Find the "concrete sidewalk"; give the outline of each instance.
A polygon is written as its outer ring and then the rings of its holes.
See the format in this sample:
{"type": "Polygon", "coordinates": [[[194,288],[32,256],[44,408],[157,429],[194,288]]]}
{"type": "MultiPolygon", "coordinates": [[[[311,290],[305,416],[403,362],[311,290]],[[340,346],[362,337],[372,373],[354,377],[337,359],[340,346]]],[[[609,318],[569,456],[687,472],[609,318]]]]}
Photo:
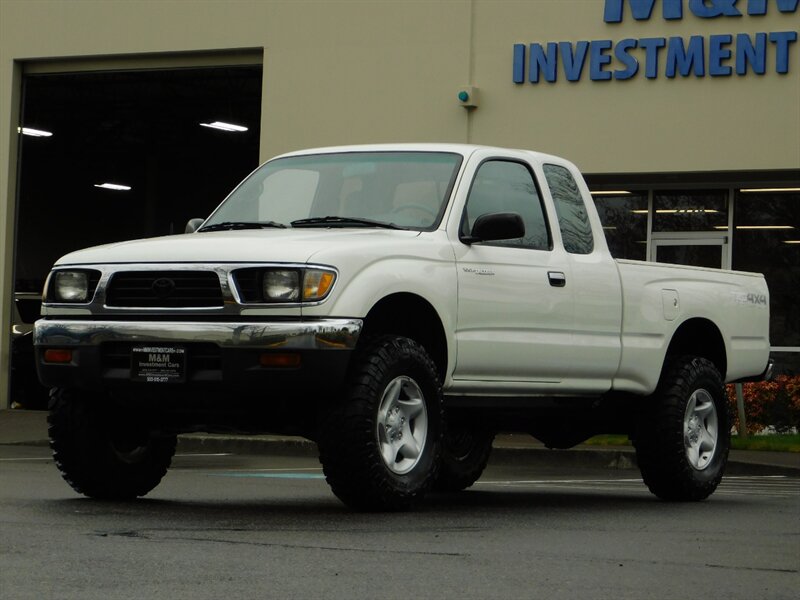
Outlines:
{"type": "MultiPolygon", "coordinates": [[[[630,446],[611,447],[603,446],[581,445],[569,450],[549,450],[532,437],[524,434],[500,434],[495,438],[493,456],[506,460],[523,461],[538,465],[558,466],[562,465],[617,469],[636,469],[635,452],[630,446]]],[[[186,434],[179,437],[179,452],[219,452],[317,455],[316,444],[303,438],[286,436],[260,435],[252,436],[208,434],[186,434]]],[[[731,450],[726,473],[731,474],[771,474],[800,475],[800,453],[731,450]]],[[[48,445],[46,415],[46,411],[0,410],[0,445],[48,445]]]]}

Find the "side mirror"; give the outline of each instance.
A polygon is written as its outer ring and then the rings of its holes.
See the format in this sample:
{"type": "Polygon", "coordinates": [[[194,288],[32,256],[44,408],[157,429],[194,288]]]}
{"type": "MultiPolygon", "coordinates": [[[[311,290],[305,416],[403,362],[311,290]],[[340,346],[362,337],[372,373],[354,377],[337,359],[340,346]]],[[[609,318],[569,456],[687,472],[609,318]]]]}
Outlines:
{"type": "Polygon", "coordinates": [[[478,217],[475,222],[470,236],[462,238],[463,242],[469,244],[485,241],[495,241],[519,238],[524,236],[525,232],[525,226],[521,216],[517,213],[487,213],[478,217]]]}
{"type": "Polygon", "coordinates": [[[202,225],[205,220],[204,218],[192,218],[186,224],[184,233],[193,233],[202,225]]]}

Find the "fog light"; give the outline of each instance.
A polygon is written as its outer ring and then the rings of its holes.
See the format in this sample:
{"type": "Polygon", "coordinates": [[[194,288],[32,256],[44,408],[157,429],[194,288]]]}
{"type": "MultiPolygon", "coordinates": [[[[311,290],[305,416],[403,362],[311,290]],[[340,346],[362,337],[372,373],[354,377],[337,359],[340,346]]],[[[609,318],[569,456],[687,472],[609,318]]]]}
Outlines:
{"type": "Polygon", "coordinates": [[[72,350],[62,349],[48,349],[44,351],[44,362],[49,363],[54,363],[63,364],[72,362],[73,354],[72,350]]]}
{"type": "Polygon", "coordinates": [[[301,357],[299,354],[289,353],[261,353],[259,360],[260,365],[264,367],[279,368],[296,368],[300,366],[301,362],[301,357]]]}

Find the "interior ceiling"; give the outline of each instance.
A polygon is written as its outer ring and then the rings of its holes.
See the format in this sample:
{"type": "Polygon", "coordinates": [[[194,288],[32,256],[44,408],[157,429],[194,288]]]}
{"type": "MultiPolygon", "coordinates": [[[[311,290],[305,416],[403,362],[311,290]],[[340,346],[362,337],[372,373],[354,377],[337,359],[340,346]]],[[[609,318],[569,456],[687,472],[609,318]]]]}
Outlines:
{"type": "Polygon", "coordinates": [[[204,140],[208,133],[197,125],[201,122],[220,120],[246,125],[250,130],[244,135],[258,134],[261,104],[252,100],[261,96],[261,67],[232,67],[228,68],[80,73],[29,76],[26,80],[23,119],[26,126],[53,132],[52,142],[60,147],[76,147],[84,151],[99,144],[108,149],[129,150],[131,145],[141,144],[178,145],[204,140]]]}

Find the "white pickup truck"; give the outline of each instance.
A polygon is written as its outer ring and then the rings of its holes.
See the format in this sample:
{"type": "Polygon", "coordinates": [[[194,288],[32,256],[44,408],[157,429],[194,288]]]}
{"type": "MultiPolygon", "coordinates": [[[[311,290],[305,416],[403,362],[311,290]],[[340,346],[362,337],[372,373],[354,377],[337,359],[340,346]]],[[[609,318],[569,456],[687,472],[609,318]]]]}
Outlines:
{"type": "Polygon", "coordinates": [[[695,501],[709,496],[721,480],[729,449],[730,425],[723,383],[766,378],[769,371],[769,295],[763,275],[612,259],[589,192],[577,168],[566,160],[537,152],[465,145],[423,144],[324,148],[282,155],[257,168],[198,228],[188,234],[118,243],[71,253],[57,261],[46,283],[42,315],[34,330],[39,379],[52,388],[49,421],[55,459],[66,480],[78,492],[97,498],[128,498],[148,494],[167,472],[180,432],[296,433],[317,442],[326,479],[340,500],[359,510],[406,509],[431,489],[457,491],[472,485],[485,467],[496,431],[528,432],[552,448],[569,448],[600,432],[630,435],[645,483],[658,498],[695,501]]]}

